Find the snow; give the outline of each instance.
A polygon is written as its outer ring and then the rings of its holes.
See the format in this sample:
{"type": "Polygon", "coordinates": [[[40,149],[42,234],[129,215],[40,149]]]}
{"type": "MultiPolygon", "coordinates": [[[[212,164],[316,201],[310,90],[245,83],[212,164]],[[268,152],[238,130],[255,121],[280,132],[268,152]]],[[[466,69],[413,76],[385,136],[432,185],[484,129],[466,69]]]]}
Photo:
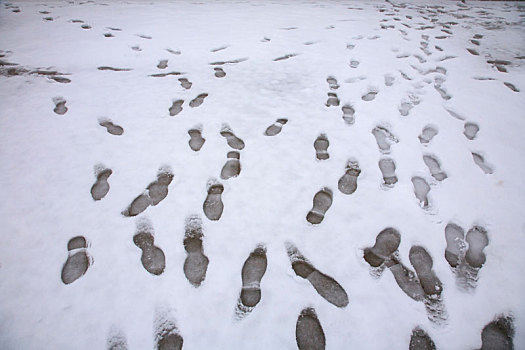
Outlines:
{"type": "Polygon", "coordinates": [[[500,315],[511,315],[515,326],[514,348],[525,348],[525,281],[520,270],[525,246],[525,167],[525,129],[524,8],[519,3],[503,2],[433,2],[423,0],[395,1],[282,1],[166,2],[162,1],[76,1],[0,1],[0,60],[19,66],[0,66],[0,217],[3,223],[0,252],[0,343],[3,349],[89,349],[106,347],[113,333],[125,338],[130,350],[154,348],[159,324],[175,326],[184,340],[184,349],[296,349],[296,321],[303,308],[314,307],[325,334],[327,349],[407,349],[412,330],[419,325],[440,349],[480,348],[482,328],[500,315]],[[443,285],[442,301],[448,317],[442,322],[432,322],[422,302],[416,302],[402,292],[388,268],[377,278],[363,257],[363,249],[373,246],[378,232],[390,226],[400,231],[399,261],[412,270],[408,253],[413,245],[422,245],[433,259],[433,270],[443,285]],[[444,229],[452,221],[467,231],[477,224],[487,230],[489,242],[475,288],[462,289],[444,256],[446,245],[444,229]],[[268,267],[261,281],[261,301],[242,320],[235,317],[243,264],[259,243],[266,246],[268,267]],[[316,269],[337,281],[349,296],[349,305],[341,309],[321,298],[309,281],[294,274],[285,244],[291,241],[316,269]],[[183,273],[185,219],[196,214],[203,218],[203,250],[209,261],[206,278],[198,289],[190,284],[183,273]],[[141,251],[132,241],[141,220],[149,220],[154,230],[154,244],[165,252],[166,268],[158,277],[147,272],[141,264],[141,251]],[[93,263],[82,277],[67,286],[60,278],[69,239],[85,236],[93,263]],[[161,169],[171,169],[174,175],[165,199],[133,218],[121,214],[156,178],[161,169]],[[219,175],[231,149],[220,132],[225,123],[246,145],[240,152],[240,176],[223,181],[219,175]],[[223,184],[224,211],[219,221],[208,221],[202,208],[211,178],[223,184]],[[305,221],[315,194],[325,186],[333,191],[333,202],[319,226],[305,221]],[[347,196],[336,188],[350,158],[357,161],[361,170],[355,192],[347,196]],[[108,195],[96,202],[89,193],[101,166],[112,170],[108,195]],[[384,186],[378,163],[383,156],[394,159],[398,181],[391,189],[384,186]],[[7,68],[57,70],[72,83],[60,83],[38,74],[6,75],[7,68]],[[421,177],[430,184],[429,207],[423,210],[413,191],[412,177],[421,177]],[[371,131],[377,126],[385,127],[397,140],[382,154],[371,131]],[[442,182],[433,179],[422,155],[435,155],[447,177],[442,182]],[[205,143],[199,152],[190,150],[188,130],[201,125],[205,143]],[[329,160],[317,160],[313,142],[323,133],[329,140],[329,160]],[[124,129],[122,136],[109,134],[98,122],[107,118],[124,129]],[[417,138],[428,124],[439,131],[426,146],[417,138]],[[281,118],[289,119],[278,135],[266,136],[264,130],[281,118]],[[463,135],[465,122],[477,123],[479,131],[472,141],[463,135]],[[473,160],[472,152],[482,155],[494,173],[486,174],[473,160]],[[348,103],[355,111],[355,124],[344,122],[342,107],[348,103]],[[66,100],[67,113],[60,115],[53,111],[56,96],[66,100]],[[505,73],[485,61],[495,59],[511,61],[505,73]],[[181,113],[171,117],[168,110],[177,99],[184,100],[181,113]],[[209,94],[200,106],[192,108],[188,103],[203,92],[209,94]],[[337,94],[341,104],[327,108],[328,92],[337,94]],[[414,104],[406,117],[399,112],[403,103],[414,104]],[[337,78],[338,90],[331,90],[326,78],[337,78]],[[475,34],[482,34],[479,47],[469,42],[475,34]],[[132,69],[128,71],[97,70],[102,66],[132,69]],[[182,76],[193,83],[189,90],[180,85],[182,76]],[[218,79],[213,68],[221,67],[227,75],[218,79]],[[379,92],[372,100],[362,99],[370,90],[379,92]],[[392,86],[385,86],[385,74],[395,77],[392,86]],[[428,34],[428,56],[420,49],[428,34]],[[183,73],[156,78],[149,75],[171,72],[183,73]],[[214,66],[209,63],[233,60],[241,62],[214,66]],[[167,69],[156,68],[161,60],[169,60],[167,69]],[[84,29],[73,19],[83,20],[92,29],[84,29]],[[452,36],[441,30],[450,21],[452,36]],[[452,97],[444,100],[435,85],[452,97]],[[514,92],[503,83],[512,83],[520,92],[514,92]],[[382,30],[380,24],[395,26],[382,30]]]}

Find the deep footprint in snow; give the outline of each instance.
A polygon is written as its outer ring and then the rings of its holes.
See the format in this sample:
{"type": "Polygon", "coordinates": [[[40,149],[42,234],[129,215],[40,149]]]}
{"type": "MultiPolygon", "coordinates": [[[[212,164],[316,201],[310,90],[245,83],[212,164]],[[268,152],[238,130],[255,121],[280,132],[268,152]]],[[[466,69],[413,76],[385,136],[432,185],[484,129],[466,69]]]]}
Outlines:
{"type": "Polygon", "coordinates": [[[229,146],[234,149],[241,150],[245,147],[245,145],[244,141],[236,136],[230,126],[226,124],[223,124],[220,132],[221,136],[225,137],[229,146]]]}
{"type": "Polygon", "coordinates": [[[515,331],[513,324],[513,319],[508,316],[499,316],[497,319],[491,322],[484,327],[481,334],[482,344],[481,350],[510,350],[514,349],[513,339],[515,331]]]}
{"type": "Polygon", "coordinates": [[[154,275],[158,275],[162,274],[165,268],[165,256],[162,250],[158,247],[154,245],[154,231],[149,221],[145,220],[137,221],[137,232],[133,237],[133,241],[136,246],[142,250],[141,261],[144,268],[150,273],[154,275]]]}
{"type": "Polygon", "coordinates": [[[314,142],[314,148],[316,152],[316,158],[319,160],[325,160],[329,159],[328,146],[329,148],[329,141],[326,135],[324,134],[320,134],[314,142]]]}
{"type": "Polygon", "coordinates": [[[198,126],[188,130],[189,137],[190,135],[190,139],[188,142],[189,145],[192,150],[196,152],[200,150],[204,144],[206,140],[206,139],[202,137],[202,126],[198,126]]]}
{"type": "Polygon", "coordinates": [[[67,101],[62,97],[56,97],[52,99],[55,106],[54,111],[56,114],[63,115],[68,111],[68,109],[65,105],[67,101]]]}
{"type": "Polygon", "coordinates": [[[348,161],[346,166],[345,173],[338,181],[338,188],[342,193],[347,195],[351,194],[355,192],[357,188],[357,180],[361,172],[358,161],[352,159],[348,161]]]}
{"type": "Polygon", "coordinates": [[[338,99],[337,94],[333,93],[328,93],[328,98],[326,104],[325,102],[325,106],[329,107],[332,106],[339,106],[340,102],[339,97],[338,99]]]}
{"type": "Polygon", "coordinates": [[[208,266],[209,260],[203,251],[203,242],[202,221],[198,215],[187,217],[185,224],[185,233],[183,242],[187,255],[183,267],[184,273],[189,282],[195,287],[199,287],[205,279],[208,266]]]}
{"type": "Polygon", "coordinates": [[[224,207],[221,196],[224,190],[224,186],[215,179],[211,179],[207,185],[207,190],[208,194],[203,204],[203,210],[206,216],[210,220],[215,221],[219,220],[222,214],[224,207]]]}
{"type": "Polygon", "coordinates": [[[451,267],[454,268],[458,267],[462,261],[466,246],[464,239],[465,235],[463,228],[453,223],[448,223],[445,229],[445,237],[447,245],[445,251],[445,258],[451,267]]]}
{"type": "Polygon", "coordinates": [[[127,350],[128,346],[127,341],[125,336],[122,332],[121,330],[114,328],[112,329],[111,329],[107,339],[107,344],[106,348],[109,350],[127,350]]]}
{"type": "Polygon", "coordinates": [[[162,59],[164,60],[160,60],[157,66],[158,69],[166,69],[168,66],[168,60],[166,59],[162,59]]]}
{"type": "Polygon", "coordinates": [[[62,268],[61,277],[63,283],[67,285],[75,281],[86,273],[93,260],[87,253],[86,248],[88,248],[88,243],[83,236],[77,236],[70,239],[67,246],[68,252],[68,257],[62,268]]]}
{"type": "Polygon", "coordinates": [[[174,176],[169,168],[160,168],[157,176],[157,180],[149,184],[145,191],[134,199],[130,205],[122,213],[122,215],[130,217],[140,214],[150,206],[155,206],[167,196],[168,192],[168,186],[172,181],[174,176]]]}
{"type": "Polygon", "coordinates": [[[363,101],[373,101],[378,93],[378,91],[376,90],[369,90],[366,94],[361,97],[363,101]]]}
{"type": "Polygon", "coordinates": [[[191,88],[192,84],[187,78],[180,78],[178,79],[181,84],[182,87],[187,90],[191,88]]]}
{"type": "Polygon", "coordinates": [[[425,145],[429,144],[434,137],[438,134],[438,130],[437,128],[430,125],[428,125],[423,128],[422,132],[418,137],[421,144],[425,144],[425,145]]]}
{"type": "Polygon", "coordinates": [[[124,129],[120,126],[115,124],[109,119],[105,118],[101,118],[100,120],[99,118],[99,125],[106,128],[107,132],[113,135],[118,136],[122,135],[124,131],[124,129]]]}
{"type": "Polygon", "coordinates": [[[322,222],[326,213],[332,204],[333,198],[333,194],[330,189],[325,187],[319,191],[314,195],[313,202],[313,208],[307,213],[306,219],[309,223],[314,224],[318,224],[322,222]]]}
{"type": "Polygon", "coordinates": [[[301,312],[297,320],[296,327],[296,342],[299,350],[324,350],[326,342],[325,335],[314,308],[304,308],[301,312]]]}
{"type": "Polygon", "coordinates": [[[388,227],[383,230],[377,235],[375,243],[373,247],[365,248],[363,258],[364,256],[365,261],[369,263],[371,267],[378,267],[382,265],[385,261],[390,260],[392,256],[397,250],[399,246],[401,239],[400,233],[394,228],[388,227]]]}
{"type": "Polygon", "coordinates": [[[432,176],[435,180],[442,181],[448,177],[446,173],[441,169],[440,163],[434,155],[426,154],[423,157],[424,162],[427,166],[432,176]]]}
{"type": "Polygon", "coordinates": [[[343,117],[342,117],[345,123],[350,125],[354,124],[355,120],[355,110],[351,105],[347,104],[342,107],[343,115],[343,117]]]}
{"type": "Polygon", "coordinates": [[[329,88],[332,90],[336,90],[341,86],[339,86],[337,81],[335,77],[329,76],[326,80],[329,85],[329,88]]]}
{"type": "Polygon", "coordinates": [[[382,185],[388,188],[393,187],[395,183],[397,183],[398,179],[395,173],[396,167],[396,165],[393,159],[389,158],[381,158],[378,164],[383,178],[383,183],[382,185]]]}
{"type": "Polygon", "coordinates": [[[491,166],[487,164],[483,156],[478,153],[476,153],[472,152],[473,159],[476,164],[482,169],[485,174],[492,174],[493,172],[493,170],[491,166]]]}
{"type": "Polygon", "coordinates": [[[390,153],[390,149],[392,144],[398,142],[397,138],[385,127],[381,126],[377,126],[371,131],[376,140],[376,142],[382,154],[386,154],[390,153]]]}
{"type": "Polygon", "coordinates": [[[483,227],[479,226],[475,226],[467,232],[466,237],[466,241],[468,244],[468,248],[465,255],[465,260],[471,267],[476,268],[481,268],[486,260],[486,256],[483,251],[488,244],[489,243],[487,231],[483,227]]]}
{"type": "Polygon", "coordinates": [[[164,312],[159,312],[155,320],[155,331],[154,335],[156,346],[156,350],[181,350],[183,346],[183,339],[177,327],[175,322],[172,317],[168,315],[168,311],[162,311],[164,312]]]}
{"type": "Polygon", "coordinates": [[[200,106],[204,101],[204,100],[208,95],[207,93],[203,93],[201,94],[200,94],[189,103],[190,107],[192,107],[192,108],[200,106]]]}
{"type": "Polygon", "coordinates": [[[175,100],[177,101],[173,101],[172,105],[169,109],[169,114],[170,116],[174,116],[178,114],[183,110],[182,105],[184,102],[184,100],[175,100]]]}
{"type": "Polygon", "coordinates": [[[286,245],[287,252],[291,262],[292,268],[296,274],[298,276],[308,280],[320,296],[332,304],[340,308],[343,308],[347,306],[349,302],[348,296],[346,292],[340,284],[330,276],[324,274],[318,270],[302,255],[294,244],[287,242],[286,245]]]}
{"type": "Polygon", "coordinates": [[[412,332],[412,333],[409,345],[409,350],[436,350],[435,344],[428,334],[424,330],[417,326],[412,332]]]}
{"type": "Polygon", "coordinates": [[[428,208],[429,204],[428,194],[430,190],[430,187],[427,182],[424,178],[418,176],[414,176],[411,180],[413,184],[415,196],[419,200],[421,208],[428,208]]]}
{"type": "Polygon", "coordinates": [[[476,137],[479,130],[479,126],[476,124],[472,122],[466,122],[464,126],[464,131],[463,133],[467,139],[472,140],[474,140],[476,137]]]}
{"type": "Polygon", "coordinates": [[[277,119],[275,123],[269,126],[265,131],[264,135],[269,136],[274,136],[280,133],[282,129],[282,128],[288,121],[288,119],[284,118],[279,118],[281,119],[277,119]]]}
{"type": "Polygon", "coordinates": [[[267,269],[267,262],[266,249],[263,244],[259,244],[250,254],[244,263],[241,272],[242,286],[236,312],[240,316],[249,312],[261,301],[261,281],[267,269]]]}
{"type": "Polygon", "coordinates": [[[238,151],[230,151],[227,155],[227,160],[221,171],[221,178],[225,180],[230,179],[228,178],[236,177],[240,174],[241,168],[240,159],[240,155],[238,151]]]}
{"type": "Polygon", "coordinates": [[[214,72],[215,77],[220,78],[222,78],[226,76],[226,74],[223,69],[219,67],[215,67],[214,69],[215,73],[214,72]]]}
{"type": "Polygon", "coordinates": [[[437,295],[439,296],[443,290],[441,281],[438,278],[432,269],[433,265],[433,261],[431,257],[427,251],[421,246],[412,246],[409,253],[409,258],[411,263],[414,268],[419,279],[421,285],[426,295],[430,296],[437,295]]]}
{"type": "Polygon", "coordinates": [[[91,186],[91,192],[92,198],[96,201],[100,200],[106,196],[109,191],[110,187],[108,182],[108,178],[112,175],[112,170],[104,167],[101,165],[97,165],[99,166],[95,166],[95,174],[97,178],[96,182],[91,186]]]}

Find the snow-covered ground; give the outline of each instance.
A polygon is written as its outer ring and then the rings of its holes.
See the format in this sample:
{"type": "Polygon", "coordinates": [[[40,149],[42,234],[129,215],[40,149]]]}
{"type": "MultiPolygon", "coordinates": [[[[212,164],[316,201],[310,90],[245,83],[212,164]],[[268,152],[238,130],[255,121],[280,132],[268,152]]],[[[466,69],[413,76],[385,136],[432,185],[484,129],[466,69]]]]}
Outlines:
{"type": "Polygon", "coordinates": [[[184,349],[297,349],[418,349],[426,349],[432,341],[438,349],[474,349],[483,347],[525,349],[525,279],[522,272],[525,247],[525,7],[518,2],[352,1],[160,1],[88,1],[0,2],[0,216],[2,223],[0,251],[0,349],[127,349],[175,348],[183,342],[184,349]]]}

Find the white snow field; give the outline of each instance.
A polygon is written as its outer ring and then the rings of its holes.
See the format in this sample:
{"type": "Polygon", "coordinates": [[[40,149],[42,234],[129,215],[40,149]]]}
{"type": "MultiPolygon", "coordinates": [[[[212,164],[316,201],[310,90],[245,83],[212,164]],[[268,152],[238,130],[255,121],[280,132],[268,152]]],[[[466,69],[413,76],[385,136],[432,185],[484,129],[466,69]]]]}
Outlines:
{"type": "Polygon", "coordinates": [[[103,1],[0,1],[0,240],[0,349],[400,349],[525,349],[525,97],[525,5],[519,2],[435,1],[103,1]]]}

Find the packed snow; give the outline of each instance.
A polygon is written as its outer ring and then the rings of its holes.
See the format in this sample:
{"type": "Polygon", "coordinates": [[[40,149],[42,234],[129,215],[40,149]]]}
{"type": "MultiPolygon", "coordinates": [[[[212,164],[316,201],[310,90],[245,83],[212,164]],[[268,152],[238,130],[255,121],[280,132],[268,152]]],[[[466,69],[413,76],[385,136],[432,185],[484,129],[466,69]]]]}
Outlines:
{"type": "Polygon", "coordinates": [[[0,215],[3,225],[0,257],[0,349],[348,349],[525,349],[525,279],[522,272],[525,244],[525,6],[519,2],[393,1],[40,1],[1,1],[0,6],[0,215]]]}

